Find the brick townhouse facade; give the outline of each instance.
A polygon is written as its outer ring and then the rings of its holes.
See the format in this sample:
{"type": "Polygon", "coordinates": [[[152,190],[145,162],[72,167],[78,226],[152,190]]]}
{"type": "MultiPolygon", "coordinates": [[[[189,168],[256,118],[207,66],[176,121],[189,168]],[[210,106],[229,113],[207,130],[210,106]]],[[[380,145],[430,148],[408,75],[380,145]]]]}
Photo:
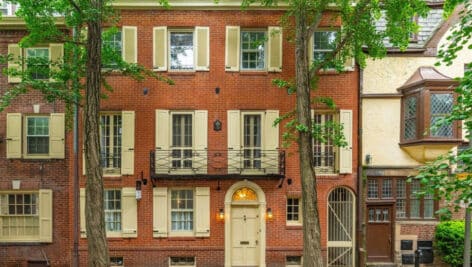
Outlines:
{"type": "MultiPolygon", "coordinates": [[[[110,256],[115,265],[138,266],[300,266],[302,260],[301,187],[296,143],[283,147],[284,125],[272,126],[274,119],[294,109],[296,96],[272,84],[275,78],[290,79],[295,76],[294,45],[286,39],[289,33],[281,28],[280,21],[284,9],[256,7],[241,11],[237,2],[212,3],[176,1],[172,9],[164,10],[151,1],[116,1],[120,16],[117,32],[110,41],[127,62],[140,64],[172,79],[176,84],[172,86],[150,79],[138,83],[116,72],[106,79],[115,90],[102,100],[100,118],[101,160],[104,175],[106,224],[110,256]]],[[[0,136],[6,136],[0,144],[1,193],[6,196],[0,207],[14,205],[12,196],[39,193],[39,201],[45,198],[55,207],[49,210],[48,239],[43,241],[42,203],[30,222],[15,226],[24,231],[39,220],[39,238],[21,235],[0,235],[0,252],[8,256],[0,258],[0,263],[9,266],[27,266],[28,260],[47,259],[54,266],[69,265],[72,257],[73,196],[72,139],[70,132],[64,132],[63,157],[29,158],[29,127],[17,128],[37,116],[49,121],[48,140],[53,139],[54,114],[64,109],[61,104],[45,104],[40,95],[31,92],[0,114],[0,136]],[[10,150],[14,145],[9,136],[13,127],[21,137],[16,159],[11,159],[10,150]],[[12,188],[12,180],[20,179],[22,183],[19,189],[12,188]],[[35,104],[40,104],[39,113],[32,110],[35,104]],[[49,198],[40,196],[45,189],[49,198]]],[[[314,144],[323,250],[327,266],[356,266],[357,140],[359,71],[351,65],[345,72],[326,71],[322,73],[316,95],[332,97],[337,105],[336,111],[319,104],[312,106],[314,122],[321,124],[333,120],[343,123],[348,146],[339,149],[331,144],[314,144]]],[[[87,257],[85,206],[85,176],[81,170],[80,185],[80,229],[79,252],[81,265],[85,264],[87,257]]],[[[322,56],[336,32],[326,24],[316,32],[309,49],[312,56],[322,56]]],[[[4,53],[14,48],[23,33],[10,25],[2,30],[0,50],[4,53]]],[[[10,212],[1,212],[0,219],[2,229],[13,230],[5,222],[18,219],[10,212]]],[[[12,82],[2,75],[0,88],[8,87],[12,82]]],[[[47,46],[50,56],[54,56],[57,46],[47,46]]]]}

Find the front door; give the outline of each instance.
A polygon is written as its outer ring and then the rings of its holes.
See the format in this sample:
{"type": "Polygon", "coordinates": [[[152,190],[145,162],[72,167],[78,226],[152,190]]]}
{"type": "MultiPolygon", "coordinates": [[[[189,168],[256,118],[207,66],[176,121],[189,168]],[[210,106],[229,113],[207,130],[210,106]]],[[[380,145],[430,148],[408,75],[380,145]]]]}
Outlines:
{"type": "Polygon", "coordinates": [[[252,266],[259,266],[259,257],[258,253],[259,249],[259,220],[259,208],[255,205],[233,205],[231,209],[231,226],[232,254],[231,256],[232,266],[243,266],[247,267],[252,266]]]}
{"type": "Polygon", "coordinates": [[[368,262],[392,262],[392,245],[393,241],[392,237],[393,213],[393,205],[368,205],[367,208],[368,223],[367,230],[367,248],[368,262]]]}

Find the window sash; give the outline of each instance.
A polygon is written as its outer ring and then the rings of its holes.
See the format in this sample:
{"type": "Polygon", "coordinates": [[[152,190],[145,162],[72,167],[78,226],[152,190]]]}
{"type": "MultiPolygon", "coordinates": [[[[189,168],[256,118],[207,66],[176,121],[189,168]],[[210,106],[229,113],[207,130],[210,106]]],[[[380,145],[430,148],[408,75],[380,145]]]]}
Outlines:
{"type": "Polygon", "coordinates": [[[335,47],[335,43],[337,35],[337,31],[315,31],[313,35],[313,59],[316,61],[321,61],[325,59],[327,55],[333,51],[335,47]]]}
{"type": "Polygon", "coordinates": [[[44,80],[49,78],[49,48],[39,47],[33,48],[27,48],[26,51],[28,75],[34,80],[44,80]]]}
{"type": "Polygon", "coordinates": [[[243,155],[244,159],[243,161],[243,165],[245,169],[260,169],[262,166],[262,116],[259,114],[245,114],[243,121],[243,155]]]}
{"type": "MultiPolygon", "coordinates": [[[[324,173],[334,173],[336,166],[336,153],[337,149],[334,145],[332,140],[327,140],[323,143],[315,139],[313,141],[313,157],[314,166],[317,172],[324,173]]],[[[335,114],[329,113],[316,113],[313,119],[313,123],[316,125],[323,126],[327,123],[335,121],[335,114]]]]}
{"type": "Polygon", "coordinates": [[[4,239],[39,239],[39,197],[37,193],[10,193],[8,194],[0,194],[0,236],[4,239]]]}
{"type": "Polygon", "coordinates": [[[108,114],[100,116],[100,142],[101,162],[101,166],[108,172],[119,172],[121,165],[122,134],[122,118],[121,114],[108,114]]]}
{"type": "Polygon", "coordinates": [[[117,60],[122,58],[123,45],[122,38],[122,32],[123,31],[119,30],[118,31],[108,36],[104,37],[102,43],[102,47],[106,49],[109,49],[110,53],[114,57],[107,60],[109,62],[104,62],[103,66],[108,68],[112,68],[117,66],[117,60]]]}
{"type": "Polygon", "coordinates": [[[106,231],[111,232],[121,232],[122,226],[122,219],[121,214],[122,216],[121,205],[121,190],[113,189],[106,189],[104,193],[104,201],[105,223],[106,231]]]}
{"type": "Polygon", "coordinates": [[[42,117],[37,116],[33,117],[27,117],[26,122],[27,154],[34,155],[41,155],[49,153],[49,127],[50,129],[49,122],[49,117],[42,117]]]}
{"type": "MultiPolygon", "coordinates": [[[[453,95],[449,93],[434,93],[430,95],[430,127],[434,125],[438,121],[444,118],[452,112],[453,105],[454,99],[453,95]]],[[[431,131],[431,136],[438,137],[452,137],[454,133],[453,132],[453,124],[446,124],[448,125],[443,125],[436,129],[431,131]]]]}
{"type": "Polygon", "coordinates": [[[241,70],[264,70],[266,67],[266,43],[267,35],[266,31],[241,31],[241,70]]]}
{"type": "Polygon", "coordinates": [[[169,31],[169,54],[170,70],[193,70],[195,69],[194,32],[192,31],[169,31]]]}
{"type": "Polygon", "coordinates": [[[194,195],[193,190],[183,189],[185,190],[171,190],[170,211],[171,231],[176,232],[186,232],[193,231],[194,227],[194,195]]]}
{"type": "Polygon", "coordinates": [[[192,168],[193,162],[193,118],[192,114],[172,114],[172,168],[183,169],[188,169],[192,168]]]}
{"type": "Polygon", "coordinates": [[[287,198],[287,204],[286,219],[288,223],[300,223],[301,219],[300,206],[300,199],[298,198],[287,198]]]}
{"type": "Polygon", "coordinates": [[[417,100],[416,96],[411,96],[407,98],[406,97],[404,104],[404,139],[407,140],[415,139],[417,134],[416,132],[417,130],[417,100]]]}

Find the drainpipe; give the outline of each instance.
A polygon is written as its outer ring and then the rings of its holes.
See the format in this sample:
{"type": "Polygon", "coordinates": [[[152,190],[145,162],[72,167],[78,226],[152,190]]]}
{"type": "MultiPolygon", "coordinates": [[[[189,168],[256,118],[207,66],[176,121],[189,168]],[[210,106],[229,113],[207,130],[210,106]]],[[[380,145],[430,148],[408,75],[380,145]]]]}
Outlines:
{"type": "MultiPolygon", "coordinates": [[[[75,96],[74,100],[75,102],[74,106],[73,125],[73,244],[72,267],[80,267],[79,258],[79,222],[80,218],[79,209],[79,189],[78,154],[78,111],[78,98],[77,96],[79,88],[79,83],[77,70],[74,70],[75,74],[73,77],[72,85],[75,96]]],[[[78,28],[74,26],[73,31],[73,39],[77,44],[79,35],[78,28]]],[[[73,54],[74,61],[78,63],[78,52],[76,47],[74,47],[73,54]]]]}
{"type": "Polygon", "coordinates": [[[364,173],[362,165],[362,142],[363,138],[362,123],[362,104],[363,82],[363,70],[359,68],[359,78],[358,107],[358,153],[357,157],[358,167],[357,188],[358,196],[357,216],[357,220],[358,238],[358,258],[358,266],[366,266],[366,249],[365,245],[366,239],[366,227],[364,217],[365,210],[364,212],[365,203],[363,182],[364,184],[364,173]]]}

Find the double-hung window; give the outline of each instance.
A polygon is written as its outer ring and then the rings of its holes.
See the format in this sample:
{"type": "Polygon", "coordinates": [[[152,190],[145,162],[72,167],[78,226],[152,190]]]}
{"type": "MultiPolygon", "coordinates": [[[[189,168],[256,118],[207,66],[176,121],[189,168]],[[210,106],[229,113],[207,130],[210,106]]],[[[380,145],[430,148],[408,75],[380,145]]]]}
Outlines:
{"type": "Polygon", "coordinates": [[[244,157],[243,164],[244,169],[260,169],[262,165],[261,166],[262,154],[262,119],[260,114],[244,114],[243,125],[243,153],[244,157]]]}
{"type": "MultiPolygon", "coordinates": [[[[315,139],[313,142],[313,147],[314,163],[315,169],[321,173],[334,173],[336,169],[336,160],[337,148],[333,145],[333,140],[329,139],[322,141],[315,139]]],[[[318,128],[323,129],[323,131],[328,131],[327,136],[334,130],[330,129],[325,129],[324,126],[331,123],[335,121],[335,114],[331,113],[315,113],[314,116],[314,124],[321,126],[318,128]]]]}
{"type": "Polygon", "coordinates": [[[26,48],[26,57],[28,74],[32,79],[37,80],[44,80],[49,78],[49,48],[45,47],[36,47],[32,48],[26,48]]]}
{"type": "Polygon", "coordinates": [[[101,165],[105,173],[111,174],[116,173],[116,174],[120,173],[121,164],[122,134],[122,114],[104,114],[100,116],[100,145],[101,161],[101,165]]]}
{"type": "Polygon", "coordinates": [[[27,116],[26,119],[26,149],[28,155],[49,155],[49,116],[27,116]]]}
{"type": "Polygon", "coordinates": [[[267,35],[266,31],[246,30],[242,30],[241,33],[241,70],[266,70],[266,50],[267,45],[266,43],[267,35]]]}
{"type": "Polygon", "coordinates": [[[170,210],[171,228],[171,232],[178,233],[193,232],[194,228],[194,191],[189,189],[181,189],[177,190],[171,190],[170,194],[171,194],[170,204],[171,206],[170,210]]]}
{"type": "Polygon", "coordinates": [[[286,209],[287,207],[286,215],[287,225],[301,225],[301,214],[302,216],[301,209],[300,210],[301,205],[300,198],[290,197],[287,198],[286,209]]]}
{"type": "Polygon", "coordinates": [[[313,60],[316,61],[322,61],[328,57],[330,53],[332,53],[336,45],[337,31],[315,31],[313,35],[314,35],[313,40],[313,60]]]}
{"type": "Polygon", "coordinates": [[[194,70],[195,68],[194,41],[194,31],[185,31],[169,31],[169,56],[170,70],[194,70]]]}
{"type": "Polygon", "coordinates": [[[172,169],[192,169],[193,153],[193,118],[192,114],[180,113],[172,114],[172,169]]]}
{"type": "Polygon", "coordinates": [[[103,63],[103,67],[108,68],[113,68],[117,66],[117,63],[122,56],[122,32],[123,31],[119,30],[115,32],[105,32],[103,38],[102,45],[103,63]]]}
{"type": "Polygon", "coordinates": [[[121,232],[122,228],[122,222],[121,199],[121,190],[113,189],[106,189],[104,192],[104,205],[105,221],[105,225],[106,231],[111,232],[121,232]]]}

